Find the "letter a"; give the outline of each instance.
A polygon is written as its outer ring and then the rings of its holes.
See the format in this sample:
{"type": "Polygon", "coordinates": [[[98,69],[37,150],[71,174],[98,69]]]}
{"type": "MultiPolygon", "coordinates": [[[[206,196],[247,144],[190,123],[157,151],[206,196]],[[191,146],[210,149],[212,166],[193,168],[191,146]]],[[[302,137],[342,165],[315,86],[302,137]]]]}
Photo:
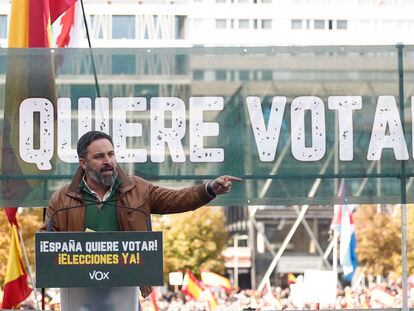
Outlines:
{"type": "Polygon", "coordinates": [[[396,160],[406,160],[409,158],[407,146],[405,140],[400,118],[394,96],[380,96],[378,99],[372,131],[368,150],[367,159],[372,161],[381,159],[382,150],[385,148],[391,148],[393,149],[396,160]],[[386,134],[387,127],[389,130],[389,135],[386,134]]]}

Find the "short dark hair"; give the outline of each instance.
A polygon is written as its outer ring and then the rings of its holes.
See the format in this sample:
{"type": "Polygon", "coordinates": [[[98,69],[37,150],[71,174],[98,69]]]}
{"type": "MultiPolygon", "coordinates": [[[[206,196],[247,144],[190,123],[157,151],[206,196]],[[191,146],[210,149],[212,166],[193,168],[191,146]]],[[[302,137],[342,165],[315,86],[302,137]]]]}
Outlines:
{"type": "Polygon", "coordinates": [[[109,140],[113,147],[113,142],[111,136],[103,132],[97,131],[89,131],[80,137],[77,144],[77,153],[79,158],[85,158],[87,154],[87,147],[94,141],[101,139],[105,139],[109,140]]]}

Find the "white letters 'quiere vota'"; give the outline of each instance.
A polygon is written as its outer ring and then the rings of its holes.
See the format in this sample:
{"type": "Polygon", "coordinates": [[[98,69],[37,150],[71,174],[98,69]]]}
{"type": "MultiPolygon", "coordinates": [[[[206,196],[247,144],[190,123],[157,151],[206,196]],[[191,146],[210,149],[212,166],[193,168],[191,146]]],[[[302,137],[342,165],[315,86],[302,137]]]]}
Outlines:
{"type": "MultiPolygon", "coordinates": [[[[102,97],[95,99],[93,112],[91,98],[78,98],[78,137],[91,130],[93,118],[95,129],[109,134],[110,120],[112,120],[112,136],[118,163],[143,163],[149,161],[156,163],[165,162],[167,146],[172,162],[187,162],[182,140],[188,132],[189,140],[188,147],[189,161],[195,163],[224,162],[225,146],[208,147],[204,146],[204,137],[217,137],[220,133],[219,122],[205,122],[203,118],[204,112],[213,111],[224,111],[224,97],[189,97],[188,130],[185,104],[182,99],[175,97],[154,97],[150,99],[149,107],[150,127],[150,157],[146,148],[127,148],[127,138],[140,138],[143,134],[143,125],[138,122],[127,122],[129,112],[146,112],[148,108],[147,99],[143,97],[112,97],[112,119],[110,115],[110,99],[102,97]],[[165,121],[167,112],[172,119],[168,127],[165,121]]],[[[39,170],[52,170],[51,160],[55,153],[54,110],[52,102],[44,98],[27,98],[21,103],[19,111],[19,151],[21,159],[28,163],[36,164],[39,170]],[[36,112],[40,117],[39,148],[34,147],[34,116],[36,112]]],[[[325,103],[317,96],[301,96],[293,99],[290,106],[290,130],[292,155],[296,160],[307,162],[318,161],[323,158],[326,152],[325,103]],[[305,112],[311,112],[311,133],[305,133],[305,112]],[[305,145],[305,134],[312,135],[311,146],[305,145]]],[[[409,155],[395,96],[379,96],[378,99],[367,152],[367,160],[379,160],[384,148],[392,148],[396,160],[408,160],[409,155]]],[[[261,101],[259,97],[247,96],[245,102],[259,158],[261,162],[271,162],[275,160],[287,99],[283,96],[273,97],[266,127],[261,101]]],[[[339,161],[352,161],[354,153],[353,144],[353,114],[362,109],[362,96],[329,96],[328,101],[328,109],[335,110],[338,116],[339,161]]],[[[66,163],[78,163],[77,151],[72,147],[71,126],[72,119],[71,102],[70,98],[57,98],[57,154],[60,160],[66,163]]],[[[414,95],[411,99],[411,113],[414,114],[414,95]]]]}

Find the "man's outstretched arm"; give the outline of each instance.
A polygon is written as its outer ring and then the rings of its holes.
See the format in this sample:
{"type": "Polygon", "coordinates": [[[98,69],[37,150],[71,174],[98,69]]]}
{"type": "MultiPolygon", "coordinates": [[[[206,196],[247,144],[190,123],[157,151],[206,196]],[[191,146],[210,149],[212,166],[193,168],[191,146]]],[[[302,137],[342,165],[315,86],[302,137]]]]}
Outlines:
{"type": "Polygon", "coordinates": [[[239,177],[227,176],[221,176],[205,184],[184,188],[180,190],[174,190],[162,188],[154,185],[150,191],[151,205],[151,213],[164,214],[184,212],[194,210],[208,203],[218,195],[228,193],[231,189],[231,185],[233,181],[238,182],[242,181],[239,177]]]}

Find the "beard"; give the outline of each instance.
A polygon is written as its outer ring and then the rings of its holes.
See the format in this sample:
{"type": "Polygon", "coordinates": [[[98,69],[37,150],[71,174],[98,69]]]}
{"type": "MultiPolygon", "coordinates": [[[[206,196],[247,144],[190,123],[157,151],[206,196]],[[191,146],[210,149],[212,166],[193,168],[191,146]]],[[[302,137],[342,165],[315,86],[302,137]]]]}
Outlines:
{"type": "Polygon", "coordinates": [[[111,166],[105,166],[99,171],[95,170],[89,167],[86,167],[86,172],[88,177],[89,177],[96,182],[108,187],[112,187],[113,186],[118,175],[118,172],[111,166]],[[111,168],[112,170],[112,174],[110,175],[103,175],[102,172],[110,170],[111,168]]]}

